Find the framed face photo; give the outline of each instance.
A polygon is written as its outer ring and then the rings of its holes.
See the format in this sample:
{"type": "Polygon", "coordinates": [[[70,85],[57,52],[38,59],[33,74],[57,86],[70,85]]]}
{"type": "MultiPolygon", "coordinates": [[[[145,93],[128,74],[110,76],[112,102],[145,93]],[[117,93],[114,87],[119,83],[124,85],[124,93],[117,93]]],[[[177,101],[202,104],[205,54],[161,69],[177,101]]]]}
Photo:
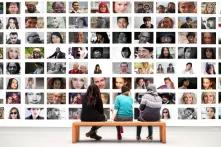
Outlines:
{"type": "Polygon", "coordinates": [[[216,113],[216,107],[203,107],[205,108],[201,108],[201,119],[216,119],[216,115],[217,111],[216,113]]]}
{"type": "Polygon", "coordinates": [[[66,42],[66,32],[48,32],[47,35],[47,43],[50,44],[65,44],[66,42]]]}
{"type": "Polygon", "coordinates": [[[6,92],[6,104],[21,104],[21,92],[6,92]]]}
{"type": "Polygon", "coordinates": [[[134,43],[137,44],[152,44],[153,42],[154,37],[153,32],[134,32],[134,43]]]}
{"type": "Polygon", "coordinates": [[[103,29],[110,28],[110,17],[91,17],[91,22],[90,27],[94,29],[103,29]]]}
{"type": "Polygon", "coordinates": [[[134,28],[137,29],[149,29],[154,28],[154,21],[152,17],[148,16],[149,17],[146,16],[144,17],[135,17],[134,22],[134,28]]]}
{"type": "Polygon", "coordinates": [[[106,1],[102,2],[98,1],[94,1],[92,2],[91,3],[91,13],[110,13],[110,2],[104,2],[106,1]]]}
{"type": "Polygon", "coordinates": [[[215,75],[217,72],[217,67],[215,62],[202,62],[201,65],[201,74],[211,75],[215,75]]]}
{"type": "Polygon", "coordinates": [[[25,104],[44,104],[44,93],[38,92],[29,92],[25,93],[25,104]]]}
{"type": "MultiPolygon", "coordinates": [[[[6,22],[6,29],[21,29],[21,21],[20,17],[7,17],[6,20],[7,24],[6,22]]],[[[3,19],[1,21],[3,24],[3,19]]]]}
{"type": "Polygon", "coordinates": [[[197,59],[197,47],[178,47],[178,59],[197,59]]]}
{"type": "Polygon", "coordinates": [[[70,63],[69,66],[69,74],[88,74],[88,63],[86,62],[73,62],[75,63],[70,63]]]}
{"type": "Polygon", "coordinates": [[[47,2],[47,13],[66,13],[66,2],[64,1],[58,1],[54,2],[47,2]]]}
{"type": "MultiPolygon", "coordinates": [[[[2,76],[0,79],[0,89],[1,91],[4,87],[4,78],[2,76]]],[[[0,104],[1,104],[1,103],[0,102],[0,104]]]]}
{"type": "Polygon", "coordinates": [[[42,2],[40,1],[26,1],[25,4],[25,13],[33,14],[34,13],[44,13],[44,9],[45,9],[43,0],[42,2]]]}
{"type": "Polygon", "coordinates": [[[137,74],[153,74],[154,72],[154,63],[148,62],[134,62],[134,73],[137,74]]]}
{"type": "Polygon", "coordinates": [[[88,17],[69,17],[69,28],[71,29],[75,28],[73,29],[87,29],[88,27],[88,17]]]}
{"type": "Polygon", "coordinates": [[[156,67],[156,73],[161,74],[175,74],[175,69],[176,69],[175,67],[175,63],[173,62],[158,62],[156,65],[157,69],[156,67]]]}
{"type": "Polygon", "coordinates": [[[110,48],[108,47],[91,47],[91,59],[110,59],[110,48]]]}
{"type": "Polygon", "coordinates": [[[45,49],[45,51],[47,59],[65,59],[66,57],[66,48],[64,46],[60,46],[54,47],[55,46],[48,48],[45,49]]]}
{"type": "Polygon", "coordinates": [[[69,32],[69,43],[80,44],[84,44],[88,43],[88,32],[69,32]]]}
{"type": "Polygon", "coordinates": [[[173,1],[169,2],[165,2],[161,1],[162,2],[157,2],[156,5],[156,13],[175,13],[176,11],[176,3],[172,2],[173,1]]]}
{"type": "Polygon", "coordinates": [[[197,17],[178,17],[178,28],[185,29],[193,29],[191,28],[196,29],[197,27],[197,17]]]}
{"type": "Polygon", "coordinates": [[[25,80],[25,89],[44,89],[44,78],[42,77],[26,77],[25,80]]]}
{"type": "Polygon", "coordinates": [[[53,107],[51,108],[47,108],[47,120],[65,120],[66,118],[66,109],[64,108],[53,107]]]}
{"type": "Polygon", "coordinates": [[[154,83],[154,79],[153,78],[141,77],[138,77],[134,78],[134,88],[137,89],[146,89],[149,85],[154,83]]]}
{"type": "Polygon", "coordinates": [[[193,92],[184,92],[182,93],[178,93],[177,97],[179,98],[179,104],[191,105],[192,104],[197,104],[197,93],[193,92]]]}
{"type": "Polygon", "coordinates": [[[0,62],[0,74],[1,76],[4,72],[4,66],[3,62],[0,62]]]}
{"type": "Polygon", "coordinates": [[[169,29],[176,28],[176,24],[175,21],[176,23],[175,17],[157,17],[156,20],[156,24],[157,28],[164,29],[169,29]]]}
{"type": "Polygon", "coordinates": [[[21,71],[21,67],[19,62],[9,62],[7,63],[6,64],[6,74],[12,75],[19,74],[20,74],[21,71]]]}
{"type": "Polygon", "coordinates": [[[178,89],[197,89],[197,78],[195,77],[178,77],[178,89]]]}
{"type": "Polygon", "coordinates": [[[111,49],[112,50],[111,57],[113,59],[132,59],[133,57],[133,49],[131,47],[125,46],[115,46],[113,45],[111,49]]]}
{"type": "Polygon", "coordinates": [[[134,50],[134,58],[137,59],[153,59],[153,55],[154,49],[153,47],[135,47],[134,50]]]}
{"type": "Polygon", "coordinates": [[[42,17],[25,17],[25,28],[28,29],[40,29],[44,28],[44,18],[42,17]]]}
{"type": "Polygon", "coordinates": [[[25,36],[26,40],[25,39],[26,42],[24,43],[29,44],[44,44],[44,32],[26,32],[25,36]]]}
{"type": "Polygon", "coordinates": [[[66,72],[66,62],[47,62],[47,74],[65,74],[66,72]]]}
{"type": "Polygon", "coordinates": [[[178,108],[178,119],[185,120],[197,120],[197,109],[192,107],[188,107],[186,108],[178,108]]]}
{"type": "Polygon", "coordinates": [[[61,29],[65,29],[66,27],[66,17],[47,17],[47,28],[56,29],[56,28],[61,29]]]}
{"type": "Polygon", "coordinates": [[[197,66],[200,66],[195,63],[197,62],[192,61],[194,62],[190,61],[191,62],[185,61],[186,62],[182,61],[178,61],[177,64],[177,66],[178,64],[180,68],[177,68],[178,72],[177,70],[177,73],[182,74],[188,75],[199,74],[200,73],[198,69],[197,71],[197,66]]]}
{"type": "Polygon", "coordinates": [[[14,77],[16,78],[6,78],[6,83],[7,85],[6,86],[8,90],[19,90],[21,87],[21,79],[18,77],[14,77]]]}
{"type": "Polygon", "coordinates": [[[113,7],[113,13],[131,13],[131,9],[133,9],[131,7],[132,5],[130,1],[113,1],[112,5],[113,7]]]}
{"type": "Polygon", "coordinates": [[[215,104],[216,102],[216,92],[202,92],[201,97],[201,104],[215,104]]]}
{"type": "Polygon", "coordinates": [[[66,89],[66,78],[58,77],[54,77],[52,78],[48,77],[47,80],[47,89],[66,89]]]}
{"type": "Polygon", "coordinates": [[[26,62],[25,65],[25,74],[44,74],[44,62],[26,62]]]}
{"type": "Polygon", "coordinates": [[[47,93],[47,104],[66,104],[66,93],[59,92],[56,92],[52,93],[47,93]]]}
{"type": "Polygon", "coordinates": [[[131,17],[119,16],[117,17],[113,17],[112,21],[113,27],[114,28],[123,29],[127,29],[131,28],[132,21],[131,17]]]}
{"type": "Polygon", "coordinates": [[[178,5],[178,13],[197,13],[197,1],[181,1],[183,2],[179,2],[178,5]]]}
{"type": "Polygon", "coordinates": [[[88,86],[88,78],[84,77],[71,77],[73,78],[69,78],[69,89],[86,89],[88,86]]]}
{"type": "Polygon", "coordinates": [[[43,59],[44,57],[44,47],[25,47],[25,58],[28,59],[43,59]]]}
{"type": "MultiPolygon", "coordinates": [[[[21,40],[20,37],[21,37],[19,33],[15,32],[10,32],[6,34],[6,44],[21,44],[21,40]]],[[[0,39],[0,43],[3,43],[3,39],[2,38],[2,42],[0,39]]],[[[3,36],[1,37],[3,38],[3,36]]]]}
{"type": "Polygon", "coordinates": [[[69,2],[69,12],[74,14],[77,13],[75,14],[80,13],[88,13],[88,1],[72,1],[74,2],[69,2]]]}
{"type": "Polygon", "coordinates": [[[88,47],[70,47],[68,51],[68,59],[88,59],[88,47]]]}
{"type": "Polygon", "coordinates": [[[157,81],[153,82],[157,85],[157,89],[175,89],[175,84],[174,83],[175,81],[173,77],[161,77],[155,80],[157,81]]]}
{"type": "Polygon", "coordinates": [[[109,89],[110,87],[110,78],[108,77],[92,77],[91,80],[91,84],[93,84],[97,85],[99,89],[109,89]]]}
{"type": "Polygon", "coordinates": [[[80,119],[82,108],[69,108],[69,119],[71,120],[75,119],[73,120],[80,120],[80,119]]]}
{"type": "Polygon", "coordinates": [[[174,59],[175,57],[175,47],[157,47],[156,50],[156,58],[159,59],[174,59]]]}
{"type": "Polygon", "coordinates": [[[156,43],[163,44],[175,44],[175,40],[176,36],[175,37],[175,32],[156,32],[156,43]]]}
{"type": "Polygon", "coordinates": [[[19,2],[6,2],[6,14],[20,14],[21,10],[21,3],[19,2]]]}
{"type": "Polygon", "coordinates": [[[216,17],[201,17],[201,29],[216,29],[216,17]]]}
{"type": "Polygon", "coordinates": [[[132,79],[127,77],[113,77],[112,81],[112,85],[113,89],[120,89],[124,86],[126,86],[131,89],[132,87],[132,79]]]}
{"type": "Polygon", "coordinates": [[[131,74],[132,72],[131,73],[132,69],[132,63],[130,62],[113,62],[112,64],[112,68],[113,74],[131,74]]]}
{"type": "Polygon", "coordinates": [[[175,93],[168,93],[162,92],[164,93],[158,93],[158,94],[162,99],[162,104],[175,104],[175,100],[176,102],[175,97],[175,93]]]}
{"type": "Polygon", "coordinates": [[[216,32],[201,32],[201,43],[204,44],[216,44],[216,32]]]}
{"type": "Polygon", "coordinates": [[[178,43],[181,44],[196,44],[197,42],[197,32],[178,32],[178,43]]]}
{"type": "Polygon", "coordinates": [[[44,118],[44,108],[40,107],[29,107],[25,109],[25,120],[37,120],[35,121],[39,120],[43,120],[44,118]]]}
{"type": "Polygon", "coordinates": [[[69,93],[69,104],[82,104],[83,97],[85,96],[85,93],[69,93]]]}
{"type": "Polygon", "coordinates": [[[130,32],[113,32],[112,36],[113,34],[113,43],[116,44],[129,44],[133,41],[131,40],[132,38],[132,33],[130,32]]]}
{"type": "Polygon", "coordinates": [[[211,90],[216,89],[216,78],[206,77],[202,77],[201,80],[201,89],[207,90],[211,90]]]}
{"type": "Polygon", "coordinates": [[[110,32],[91,32],[91,36],[90,40],[92,44],[109,44],[110,42],[110,32]]]}
{"type": "Polygon", "coordinates": [[[112,63],[108,62],[99,62],[99,63],[95,61],[96,62],[92,62],[92,60],[89,64],[89,67],[91,67],[89,70],[89,74],[107,74],[111,73],[111,68],[110,68],[112,65],[112,63]]]}
{"type": "Polygon", "coordinates": [[[3,32],[0,32],[0,44],[3,44],[4,34],[3,32]]]}
{"type": "Polygon", "coordinates": [[[202,2],[201,5],[201,13],[204,14],[216,14],[216,2],[202,2]]]}
{"type": "Polygon", "coordinates": [[[149,1],[151,2],[147,1],[148,2],[143,1],[135,1],[134,4],[134,13],[153,13],[154,12],[153,8],[154,4],[153,1],[149,1]]]}
{"type": "Polygon", "coordinates": [[[6,50],[6,59],[16,60],[17,59],[21,59],[21,51],[20,47],[7,47],[6,50]]]}

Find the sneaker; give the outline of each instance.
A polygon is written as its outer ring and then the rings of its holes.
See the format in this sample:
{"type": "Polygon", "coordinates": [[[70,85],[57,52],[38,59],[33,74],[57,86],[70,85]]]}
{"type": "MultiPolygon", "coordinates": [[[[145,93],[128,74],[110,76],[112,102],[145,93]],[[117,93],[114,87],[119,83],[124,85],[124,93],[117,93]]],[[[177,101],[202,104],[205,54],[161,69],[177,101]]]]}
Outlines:
{"type": "Polygon", "coordinates": [[[148,142],[152,142],[153,140],[152,136],[148,136],[147,139],[148,142]]]}
{"type": "Polygon", "coordinates": [[[91,136],[94,132],[95,131],[91,131],[91,130],[85,134],[87,136],[85,137],[90,137],[90,134],[91,136]]]}
{"type": "Polygon", "coordinates": [[[140,138],[142,137],[138,136],[136,138],[138,141],[142,139],[140,138]]]}
{"type": "Polygon", "coordinates": [[[94,133],[90,135],[90,138],[92,138],[96,140],[101,140],[103,138],[95,133],[94,133]]]}

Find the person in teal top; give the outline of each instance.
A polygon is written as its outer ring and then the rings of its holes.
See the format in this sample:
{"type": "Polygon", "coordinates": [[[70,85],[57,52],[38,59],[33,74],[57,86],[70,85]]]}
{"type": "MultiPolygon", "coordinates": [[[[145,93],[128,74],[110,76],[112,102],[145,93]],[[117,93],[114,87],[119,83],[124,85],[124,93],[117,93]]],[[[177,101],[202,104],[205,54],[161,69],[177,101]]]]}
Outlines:
{"type": "MultiPolygon", "coordinates": [[[[116,97],[114,105],[113,118],[114,121],[132,121],[133,119],[133,100],[131,96],[130,95],[130,90],[127,86],[123,86],[121,89],[121,91],[122,93],[116,97]]],[[[121,133],[123,133],[123,127],[121,126],[117,126],[117,136],[118,140],[121,140],[122,138],[121,133]]]]}

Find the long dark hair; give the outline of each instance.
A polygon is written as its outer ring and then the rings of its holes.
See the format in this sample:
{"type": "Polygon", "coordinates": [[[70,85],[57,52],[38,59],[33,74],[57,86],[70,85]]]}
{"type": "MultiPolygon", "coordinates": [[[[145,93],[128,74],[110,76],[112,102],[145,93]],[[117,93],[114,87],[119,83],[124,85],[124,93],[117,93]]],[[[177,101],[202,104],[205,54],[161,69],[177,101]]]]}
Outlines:
{"type": "Polygon", "coordinates": [[[85,93],[85,98],[87,101],[87,105],[95,106],[98,101],[101,100],[101,95],[100,90],[97,85],[93,84],[91,84],[88,88],[86,94],[85,93]]]}

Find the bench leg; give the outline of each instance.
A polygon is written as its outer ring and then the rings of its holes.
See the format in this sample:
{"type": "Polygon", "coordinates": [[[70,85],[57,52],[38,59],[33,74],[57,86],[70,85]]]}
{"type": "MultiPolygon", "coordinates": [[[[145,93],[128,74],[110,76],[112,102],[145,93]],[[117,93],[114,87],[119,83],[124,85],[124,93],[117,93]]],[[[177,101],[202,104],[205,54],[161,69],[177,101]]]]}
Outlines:
{"type": "Polygon", "coordinates": [[[160,126],[160,140],[162,143],[166,143],[166,126],[164,125],[162,126],[160,126]]]}
{"type": "Polygon", "coordinates": [[[79,141],[79,126],[73,126],[72,129],[72,143],[75,143],[79,141]]]}

